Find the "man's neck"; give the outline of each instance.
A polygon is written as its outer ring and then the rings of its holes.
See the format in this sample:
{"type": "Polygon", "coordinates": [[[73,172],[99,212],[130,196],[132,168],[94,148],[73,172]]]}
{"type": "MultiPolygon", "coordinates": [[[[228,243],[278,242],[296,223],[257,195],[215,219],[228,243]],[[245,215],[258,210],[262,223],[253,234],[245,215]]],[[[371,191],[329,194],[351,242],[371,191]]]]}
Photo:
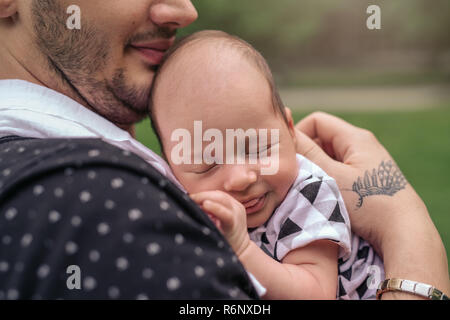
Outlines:
{"type": "MultiPolygon", "coordinates": [[[[19,61],[4,48],[0,48],[0,59],[2,67],[0,70],[0,79],[17,79],[27,81],[37,85],[43,86],[56,91],[74,100],[86,108],[94,112],[96,112],[81,96],[61,79],[62,78],[55,73],[50,71],[42,71],[38,73],[26,67],[28,65],[26,61],[19,61]]],[[[115,124],[120,128],[126,131],[135,139],[135,125],[123,125],[115,124]]],[[[39,70],[45,70],[44,68],[39,70]]]]}

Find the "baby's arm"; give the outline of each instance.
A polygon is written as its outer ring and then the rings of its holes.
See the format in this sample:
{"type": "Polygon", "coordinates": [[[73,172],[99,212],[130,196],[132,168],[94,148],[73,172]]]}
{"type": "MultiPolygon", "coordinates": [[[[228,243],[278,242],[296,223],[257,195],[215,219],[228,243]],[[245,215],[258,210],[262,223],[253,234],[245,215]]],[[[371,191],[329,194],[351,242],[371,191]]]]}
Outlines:
{"type": "Polygon", "coordinates": [[[247,248],[239,257],[246,269],[250,271],[267,290],[264,299],[275,299],[279,300],[296,299],[336,299],[338,273],[337,266],[337,256],[338,248],[336,244],[330,241],[324,240],[320,240],[312,243],[306,246],[292,251],[287,254],[280,263],[271,258],[258,247],[254,242],[250,241],[250,245],[247,248]]]}
{"type": "Polygon", "coordinates": [[[229,242],[236,254],[247,270],[251,272],[268,291],[263,298],[270,299],[335,299],[337,288],[337,258],[338,248],[337,244],[326,240],[316,241],[304,247],[291,251],[283,258],[282,263],[277,262],[261,250],[249,237],[246,225],[246,215],[245,208],[237,201],[226,193],[218,191],[207,191],[191,196],[203,209],[217,218],[221,222],[219,227],[229,242]]]}

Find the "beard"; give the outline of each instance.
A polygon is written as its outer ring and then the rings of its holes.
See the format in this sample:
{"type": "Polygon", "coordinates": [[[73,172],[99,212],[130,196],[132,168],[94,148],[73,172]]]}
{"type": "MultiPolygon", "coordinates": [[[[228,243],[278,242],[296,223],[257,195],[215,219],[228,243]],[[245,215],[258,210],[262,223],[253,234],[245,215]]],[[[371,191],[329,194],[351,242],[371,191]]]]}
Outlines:
{"type": "MultiPolygon", "coordinates": [[[[151,80],[147,86],[135,86],[130,80],[125,69],[119,68],[115,69],[110,79],[98,78],[103,75],[110,57],[111,48],[109,44],[108,35],[96,28],[85,19],[80,30],[68,30],[65,19],[68,16],[58,0],[33,0],[31,10],[36,43],[37,47],[47,60],[49,71],[57,74],[59,80],[85,102],[86,106],[113,123],[120,125],[131,125],[146,116],[150,96],[151,80]]],[[[123,44],[125,48],[129,41],[123,44]]]]}

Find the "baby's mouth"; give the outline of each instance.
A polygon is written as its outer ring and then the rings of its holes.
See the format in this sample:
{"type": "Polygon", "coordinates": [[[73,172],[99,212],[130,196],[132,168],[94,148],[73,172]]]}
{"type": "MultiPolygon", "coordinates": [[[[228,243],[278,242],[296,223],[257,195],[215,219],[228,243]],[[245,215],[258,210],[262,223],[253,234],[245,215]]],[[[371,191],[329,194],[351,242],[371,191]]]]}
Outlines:
{"type": "Polygon", "coordinates": [[[262,209],[264,206],[267,194],[268,193],[264,193],[264,194],[256,198],[254,198],[245,202],[242,202],[246,210],[246,213],[249,214],[256,212],[262,209]]]}

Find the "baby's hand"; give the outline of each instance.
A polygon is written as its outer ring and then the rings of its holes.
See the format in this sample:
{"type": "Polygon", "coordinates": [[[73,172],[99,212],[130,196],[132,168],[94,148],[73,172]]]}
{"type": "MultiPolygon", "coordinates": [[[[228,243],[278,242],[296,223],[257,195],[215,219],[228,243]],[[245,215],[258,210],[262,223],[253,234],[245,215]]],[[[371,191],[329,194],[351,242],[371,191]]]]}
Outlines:
{"type": "Polygon", "coordinates": [[[208,215],[211,215],[219,220],[220,224],[216,224],[230,244],[238,257],[247,248],[250,243],[250,240],[247,229],[246,212],[245,207],[239,202],[231,196],[224,192],[220,191],[207,191],[189,195],[208,215]]]}

